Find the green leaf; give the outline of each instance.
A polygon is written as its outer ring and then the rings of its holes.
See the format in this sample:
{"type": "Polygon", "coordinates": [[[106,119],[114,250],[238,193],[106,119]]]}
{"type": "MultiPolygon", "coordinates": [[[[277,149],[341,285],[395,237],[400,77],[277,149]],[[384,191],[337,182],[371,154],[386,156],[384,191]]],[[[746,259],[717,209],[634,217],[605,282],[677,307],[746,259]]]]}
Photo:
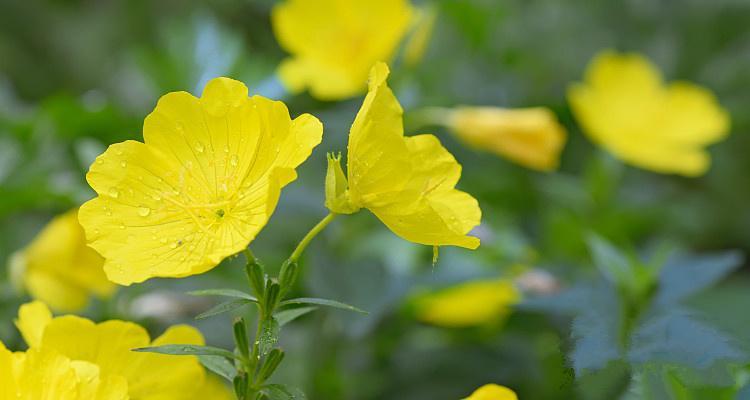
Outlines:
{"type": "Polygon", "coordinates": [[[661,271],[659,278],[659,291],[655,300],[658,305],[674,304],[713,285],[740,267],[745,259],[739,251],[729,251],[720,253],[705,255],[693,255],[671,258],[661,271]]]}
{"type": "Polygon", "coordinates": [[[205,290],[199,290],[188,292],[188,294],[195,296],[218,296],[231,297],[241,299],[245,299],[254,302],[259,301],[254,297],[247,293],[238,290],[232,289],[207,289],[205,290]]]}
{"type": "Polygon", "coordinates": [[[257,338],[259,351],[261,356],[264,356],[271,351],[278,341],[280,326],[277,320],[273,317],[261,321],[260,336],[257,338]]]}
{"type": "Polygon", "coordinates": [[[302,316],[318,309],[318,307],[314,306],[309,306],[307,307],[302,307],[285,310],[275,313],[275,317],[279,324],[279,326],[283,326],[292,321],[302,316]]]}
{"type": "Polygon", "coordinates": [[[296,298],[283,301],[280,304],[280,306],[285,306],[295,304],[307,304],[327,306],[360,313],[364,314],[368,314],[368,312],[347,304],[340,302],[332,300],[317,298],[296,298]]]}
{"type": "Polygon", "coordinates": [[[280,384],[267,384],[269,385],[264,385],[260,392],[264,393],[270,400],[306,400],[306,396],[300,389],[280,384]]]}
{"type": "Polygon", "coordinates": [[[234,310],[245,305],[254,303],[255,302],[245,299],[235,299],[223,302],[212,308],[200,314],[195,317],[196,320],[204,319],[209,317],[217,315],[234,310]]]}
{"type": "Polygon", "coordinates": [[[224,357],[209,355],[198,355],[199,360],[206,368],[231,382],[232,382],[237,373],[236,369],[233,364],[224,357]]]}
{"type": "Polygon", "coordinates": [[[203,355],[224,357],[230,359],[237,359],[237,356],[233,353],[227,350],[219,348],[208,346],[181,344],[171,344],[166,345],[138,348],[134,349],[131,351],[140,352],[147,352],[172,355],[191,355],[196,356],[203,355]]]}
{"type": "Polygon", "coordinates": [[[597,235],[592,234],[587,237],[588,247],[595,265],[607,280],[619,287],[631,288],[635,286],[635,281],[634,272],[630,260],[609,242],[597,235]]]}

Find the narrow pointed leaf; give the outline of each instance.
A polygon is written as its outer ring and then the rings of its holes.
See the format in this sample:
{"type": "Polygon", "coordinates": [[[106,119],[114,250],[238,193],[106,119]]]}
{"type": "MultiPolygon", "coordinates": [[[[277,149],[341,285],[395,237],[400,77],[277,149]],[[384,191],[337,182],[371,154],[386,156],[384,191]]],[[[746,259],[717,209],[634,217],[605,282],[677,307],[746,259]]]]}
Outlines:
{"type": "Polygon", "coordinates": [[[279,306],[284,306],[296,304],[302,304],[319,305],[331,307],[366,314],[368,314],[368,312],[360,309],[351,305],[336,301],[332,300],[317,298],[296,298],[281,302],[279,306]]]}
{"type": "Polygon", "coordinates": [[[205,290],[199,290],[188,292],[188,294],[195,296],[220,296],[229,297],[248,300],[252,302],[257,302],[258,300],[253,296],[247,293],[238,290],[232,289],[207,289],[205,290]]]}
{"type": "Polygon", "coordinates": [[[231,382],[232,382],[237,374],[237,372],[233,364],[224,357],[209,355],[198,355],[199,360],[206,368],[231,382]]]}
{"type": "Polygon", "coordinates": [[[198,320],[203,319],[217,315],[234,310],[245,305],[254,303],[255,302],[245,299],[234,299],[224,302],[223,302],[212,308],[196,316],[195,319],[198,320]]]}
{"type": "Polygon", "coordinates": [[[280,326],[283,326],[292,321],[302,316],[318,309],[318,307],[314,306],[304,307],[294,308],[277,312],[275,316],[280,326]]]}
{"type": "Polygon", "coordinates": [[[224,357],[230,359],[237,359],[237,356],[233,353],[227,350],[219,348],[208,346],[181,344],[171,344],[167,345],[138,348],[131,350],[137,352],[147,352],[174,355],[189,355],[198,356],[203,355],[224,357]]]}

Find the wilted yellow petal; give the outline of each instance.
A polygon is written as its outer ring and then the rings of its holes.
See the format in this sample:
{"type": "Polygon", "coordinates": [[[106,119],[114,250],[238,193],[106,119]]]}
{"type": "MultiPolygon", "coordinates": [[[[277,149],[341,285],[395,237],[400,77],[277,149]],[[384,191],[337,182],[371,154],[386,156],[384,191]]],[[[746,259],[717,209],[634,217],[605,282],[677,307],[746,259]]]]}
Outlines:
{"type": "Polygon", "coordinates": [[[416,300],[415,306],[416,317],[421,321],[435,325],[447,327],[465,327],[485,324],[502,320],[511,312],[512,306],[519,302],[521,297],[520,293],[510,281],[504,280],[489,280],[487,281],[473,281],[442,289],[436,292],[423,295],[416,300]]]}
{"type": "Polygon", "coordinates": [[[494,384],[488,384],[483,386],[478,389],[470,396],[463,400],[518,400],[517,394],[510,389],[506,387],[494,384]]]}
{"type": "Polygon", "coordinates": [[[712,93],[706,89],[689,83],[676,83],[665,85],[658,70],[645,58],[636,54],[622,54],[606,51],[596,57],[589,66],[583,83],[571,85],[568,95],[572,110],[586,132],[592,140],[628,163],[657,172],[696,176],[705,173],[710,165],[710,157],[705,147],[724,138],[729,130],[729,118],[712,93]]]}
{"type": "Polygon", "coordinates": [[[378,61],[391,59],[399,43],[405,35],[414,11],[407,0],[356,1],[340,0],[287,0],[274,7],[272,14],[272,21],[275,35],[281,46],[290,53],[291,57],[280,64],[279,74],[285,85],[294,92],[309,88],[312,95],[320,99],[333,100],[352,96],[364,91],[369,68],[378,61]]]}
{"type": "Polygon", "coordinates": [[[448,113],[449,117],[447,123],[460,140],[475,148],[494,153],[529,168],[545,171],[556,169],[559,164],[559,158],[566,139],[566,131],[559,123],[551,110],[542,107],[517,109],[507,109],[492,107],[460,107],[448,113]]]}
{"type": "Polygon", "coordinates": [[[350,131],[348,151],[348,168],[349,200],[355,208],[368,208],[396,234],[409,241],[432,246],[455,245],[473,249],[479,245],[479,239],[467,235],[472,228],[479,224],[481,216],[477,201],[469,195],[454,188],[460,177],[461,167],[434,135],[420,135],[407,138],[403,136],[402,109],[386,82],[389,71],[386,64],[379,63],[372,68],[369,84],[369,91],[350,131]]]}
{"type": "Polygon", "coordinates": [[[144,143],[129,141],[113,145],[92,164],[86,179],[99,196],[81,207],[80,218],[90,244],[106,258],[104,270],[112,281],[125,285],[155,277],[182,277],[207,271],[215,266],[223,259],[244,249],[268,221],[275,208],[281,189],[296,178],[295,168],[306,159],[322,138],[322,124],[314,117],[306,114],[292,120],[285,104],[256,96],[247,98],[247,88],[240,82],[225,78],[217,78],[208,83],[201,99],[184,92],[170,93],[162,97],[144,124],[144,143]]]}
{"type": "Polygon", "coordinates": [[[57,311],[76,311],[85,307],[88,302],[89,296],[93,294],[102,297],[107,297],[113,293],[115,286],[106,277],[103,270],[104,260],[97,252],[87,246],[83,230],[78,221],[77,210],[72,210],[53,219],[26,248],[14,255],[13,267],[14,273],[32,297],[43,301],[57,311]]]}
{"type": "Polygon", "coordinates": [[[39,347],[41,343],[44,331],[52,320],[52,314],[46,304],[40,301],[34,301],[20,306],[17,318],[15,322],[18,329],[29,347],[39,347]]]}

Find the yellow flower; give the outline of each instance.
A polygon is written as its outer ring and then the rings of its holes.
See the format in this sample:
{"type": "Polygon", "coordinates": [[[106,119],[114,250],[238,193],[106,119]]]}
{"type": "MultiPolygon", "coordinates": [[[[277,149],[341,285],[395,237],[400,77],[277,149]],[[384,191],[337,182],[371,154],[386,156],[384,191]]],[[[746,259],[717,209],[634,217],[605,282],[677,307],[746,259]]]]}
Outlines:
{"type": "Polygon", "coordinates": [[[90,363],[99,369],[104,376],[121,377],[127,384],[129,394],[132,399],[168,400],[193,399],[196,391],[204,386],[205,372],[195,356],[174,356],[150,353],[132,352],[136,348],[169,344],[205,344],[202,335],[194,328],[183,325],[173,326],[160,336],[152,341],[144,328],[133,323],[116,320],[112,320],[97,324],[89,320],[71,315],[52,318],[49,310],[42,302],[37,301],[21,306],[16,324],[30,348],[29,351],[56,352],[71,360],[90,363]]]}
{"type": "Polygon", "coordinates": [[[478,389],[470,396],[463,400],[518,400],[518,398],[514,391],[506,387],[494,384],[486,384],[478,389]]]}
{"type": "Polygon", "coordinates": [[[460,140],[475,148],[491,152],[529,168],[544,171],[554,170],[558,167],[560,154],[566,140],[566,131],[559,123],[551,110],[542,107],[515,109],[507,109],[492,107],[460,107],[446,113],[446,123],[460,140]]]}
{"type": "Polygon", "coordinates": [[[521,294],[509,280],[487,280],[485,281],[471,281],[430,293],[417,298],[415,305],[416,317],[423,322],[445,327],[464,327],[475,326],[503,320],[511,311],[511,307],[519,302],[521,298],[521,294]]]}
{"type": "Polygon", "coordinates": [[[185,92],[174,92],[163,96],[144,123],[144,142],[128,141],[112,145],[92,165],[86,179],[99,196],[81,206],[79,217],[91,246],[106,258],[104,269],[110,280],[125,285],[155,277],[183,277],[204,272],[214,267],[225,258],[246,248],[266,223],[275,209],[282,188],[296,178],[295,168],[302,163],[321,140],[323,125],[313,116],[305,114],[291,120],[285,104],[258,96],[248,97],[248,89],[240,82],[226,78],[216,78],[208,83],[200,99],[185,92]]]}
{"type": "Polygon", "coordinates": [[[74,361],[53,350],[31,349],[26,352],[12,353],[5,348],[4,344],[0,341],[0,400],[36,400],[43,399],[66,400],[125,400],[129,398],[127,383],[123,378],[111,375],[107,376],[102,376],[98,367],[91,363],[83,361],[74,361]]]}
{"type": "Polygon", "coordinates": [[[421,61],[426,51],[432,35],[437,17],[437,11],[435,5],[428,5],[416,10],[415,16],[413,19],[413,26],[409,38],[406,42],[403,50],[404,60],[406,64],[411,66],[415,65],[421,61]]]}
{"type": "Polygon", "coordinates": [[[703,175],[710,166],[710,157],[705,147],[724,138],[729,132],[729,116],[709,90],[688,82],[677,82],[665,84],[658,69],[640,54],[618,54],[611,51],[605,51],[595,57],[586,71],[584,82],[571,85],[568,96],[574,114],[592,140],[626,162],[639,167],[662,173],[673,173],[689,176],[703,175]]]}
{"type": "Polygon", "coordinates": [[[85,308],[91,294],[104,298],[111,296],[116,286],[106,279],[103,269],[104,260],[98,253],[86,245],[84,232],[78,221],[77,210],[72,210],[53,219],[26,248],[15,253],[10,261],[11,274],[29,293],[33,298],[42,300],[56,310],[72,312],[85,308]]]}
{"type": "Polygon", "coordinates": [[[324,100],[335,100],[357,95],[365,90],[368,71],[375,62],[392,58],[398,45],[408,30],[413,12],[408,0],[355,1],[345,0],[288,0],[273,8],[272,21],[275,34],[281,46],[292,55],[281,63],[278,71],[280,78],[290,91],[298,92],[309,87],[312,96],[324,100]]]}
{"type": "Polygon", "coordinates": [[[479,244],[479,238],[465,235],[480,222],[481,214],[477,201],[467,193],[454,189],[461,175],[461,167],[435,136],[426,134],[409,137],[403,137],[402,108],[385,81],[390,71],[385,63],[378,63],[373,67],[370,78],[369,91],[351,128],[348,149],[348,183],[337,158],[329,157],[329,166],[326,181],[326,205],[332,212],[348,214],[366,207],[397,235],[412,242],[433,246],[452,245],[475,249],[479,244]]]}
{"type": "Polygon", "coordinates": [[[235,400],[236,398],[234,392],[230,390],[224,382],[215,375],[207,375],[204,385],[200,389],[194,396],[193,398],[203,400],[235,400]]]}

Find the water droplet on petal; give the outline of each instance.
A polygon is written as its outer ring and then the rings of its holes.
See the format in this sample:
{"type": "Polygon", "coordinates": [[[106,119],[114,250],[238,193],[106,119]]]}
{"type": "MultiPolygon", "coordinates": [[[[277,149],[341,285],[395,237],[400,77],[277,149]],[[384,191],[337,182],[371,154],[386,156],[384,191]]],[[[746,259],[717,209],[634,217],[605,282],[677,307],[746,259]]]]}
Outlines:
{"type": "Polygon", "coordinates": [[[238,156],[233,154],[230,160],[230,164],[233,166],[237,166],[239,162],[238,156]]]}
{"type": "Polygon", "coordinates": [[[127,162],[125,161],[121,161],[120,164],[121,167],[124,168],[127,166],[127,162]]]}
{"type": "Polygon", "coordinates": [[[139,207],[138,210],[138,214],[143,217],[147,217],[151,213],[151,209],[147,207],[139,207]]]}
{"type": "Polygon", "coordinates": [[[205,149],[205,147],[202,143],[198,142],[195,148],[198,153],[203,153],[205,149]]]}
{"type": "Polygon", "coordinates": [[[119,191],[117,190],[118,189],[113,187],[109,189],[108,193],[110,197],[114,198],[118,198],[119,196],[119,191]]]}

